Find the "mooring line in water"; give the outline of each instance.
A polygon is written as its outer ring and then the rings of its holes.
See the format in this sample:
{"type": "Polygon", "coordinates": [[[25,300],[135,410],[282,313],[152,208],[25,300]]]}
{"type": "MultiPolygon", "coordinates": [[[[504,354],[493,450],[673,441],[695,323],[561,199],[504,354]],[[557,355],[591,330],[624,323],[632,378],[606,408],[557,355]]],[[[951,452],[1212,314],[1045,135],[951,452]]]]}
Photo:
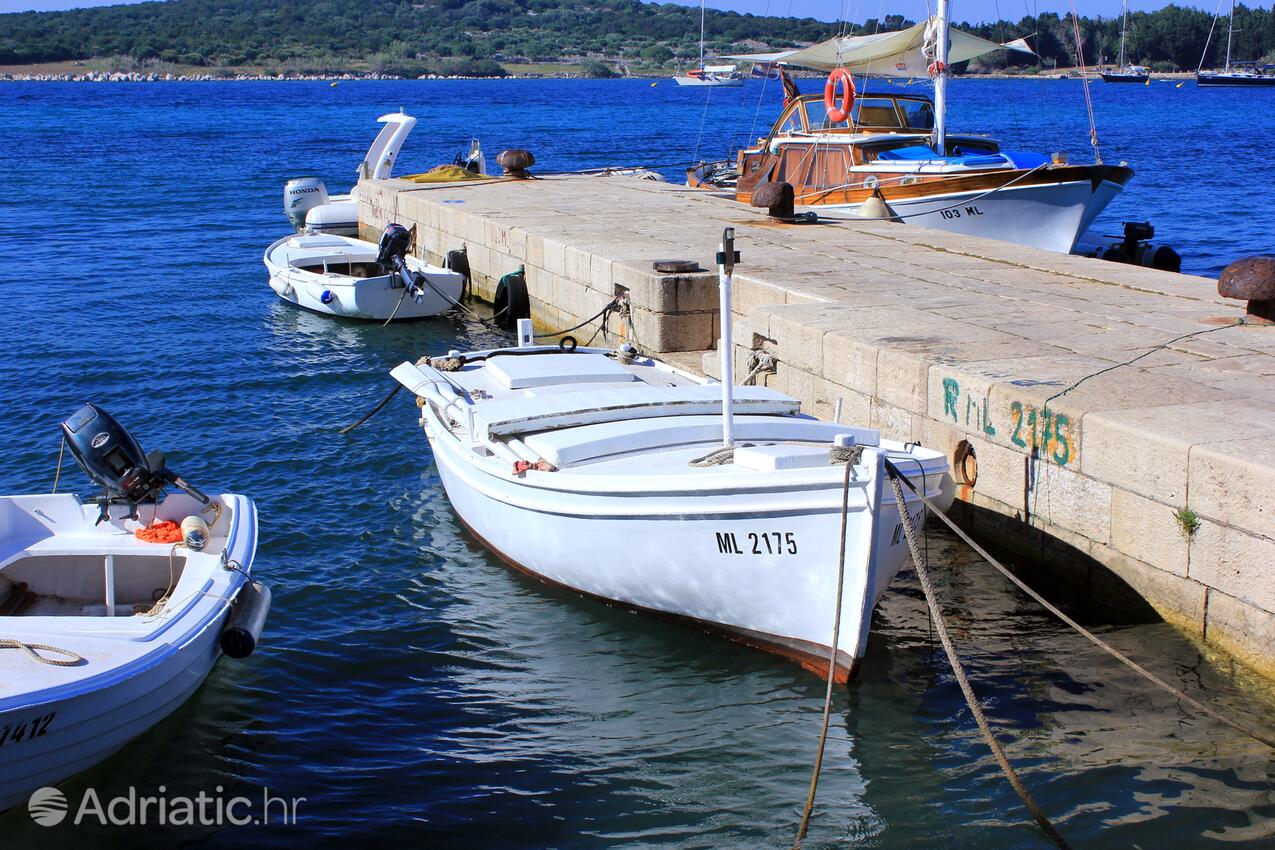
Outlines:
{"type": "Polygon", "coordinates": [[[1067,850],[1070,846],[1038,805],[1014,769],[999,742],[996,738],[974,692],[957,654],[936,599],[925,562],[916,539],[916,533],[909,514],[900,482],[901,476],[896,468],[886,461],[896,502],[907,541],[927,604],[930,610],[934,629],[945,651],[958,684],[985,740],[1006,778],[1046,835],[1060,847],[1067,850]]]}
{"type": "Polygon", "coordinates": [[[344,428],[340,429],[339,434],[344,435],[363,424],[388,404],[402,388],[403,384],[397,384],[386,397],[371,410],[356,422],[351,425],[344,428]]]}
{"type": "Polygon", "coordinates": [[[966,543],[1007,579],[1044,608],[1068,625],[1093,644],[1109,654],[1145,679],[1201,713],[1246,736],[1275,750],[1275,740],[1223,715],[1160,678],[1079,624],[1045,599],[1003,565],[961,529],[910,482],[888,459],[886,466],[892,478],[896,477],[912,491],[928,509],[932,511],[966,543]]]}
{"type": "Polygon", "coordinates": [[[848,458],[844,461],[845,469],[841,517],[841,525],[836,597],[832,638],[826,689],[818,748],[800,826],[792,850],[800,850],[801,844],[807,832],[814,804],[826,741],[829,723],[838,649],[844,582],[845,554],[848,518],[848,499],[853,462],[848,458]]]}

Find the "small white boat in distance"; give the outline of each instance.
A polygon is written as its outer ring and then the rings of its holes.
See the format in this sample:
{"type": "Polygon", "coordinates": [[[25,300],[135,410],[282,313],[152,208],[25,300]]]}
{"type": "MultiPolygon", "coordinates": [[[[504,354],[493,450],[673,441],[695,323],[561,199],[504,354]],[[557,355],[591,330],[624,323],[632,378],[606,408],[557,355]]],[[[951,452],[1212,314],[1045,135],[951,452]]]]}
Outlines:
{"type": "MultiPolygon", "coordinates": [[[[458,516],[477,538],[510,565],[545,581],[635,610],[686,619],[744,643],[789,656],[811,670],[827,673],[832,654],[844,498],[845,502],[843,605],[833,673],[847,681],[866,646],[872,609],[909,556],[898,511],[882,473],[887,458],[926,496],[945,505],[953,495],[945,456],[939,452],[882,438],[875,430],[822,421],[801,413],[799,401],[765,387],[723,385],[635,352],[628,344],[616,350],[535,346],[530,321],[522,320],[518,347],[460,353],[396,367],[391,374],[423,401],[420,420],[445,489],[458,516]]],[[[908,509],[919,524],[925,511],[918,499],[908,509]]],[[[727,332],[722,350],[732,351],[727,332]]]]}
{"type": "Polygon", "coordinates": [[[409,255],[401,256],[405,272],[399,273],[390,262],[379,263],[381,249],[378,245],[345,236],[295,234],[278,239],[265,252],[263,260],[269,273],[269,285],[284,301],[320,314],[368,320],[411,319],[433,316],[446,311],[460,301],[466,278],[460,273],[431,265],[409,255]]]}
{"type": "Polygon", "coordinates": [[[158,452],[144,458],[132,437],[109,416],[90,404],[62,425],[69,449],[107,490],[95,505],[69,494],[0,497],[0,811],[27,801],[34,790],[55,784],[103,760],[175,710],[201,685],[222,652],[241,658],[253,650],[269,608],[269,590],[250,579],[257,539],[255,506],[242,495],[223,494],[210,499],[166,470],[158,452]],[[147,542],[134,534],[158,521],[181,523],[176,543],[147,542]],[[163,497],[160,491],[170,483],[186,491],[163,497]]]}
{"type": "Polygon", "coordinates": [[[698,87],[707,86],[734,87],[743,86],[745,78],[735,65],[720,65],[712,66],[706,65],[688,72],[684,75],[675,76],[674,80],[678,86],[698,87]]]}

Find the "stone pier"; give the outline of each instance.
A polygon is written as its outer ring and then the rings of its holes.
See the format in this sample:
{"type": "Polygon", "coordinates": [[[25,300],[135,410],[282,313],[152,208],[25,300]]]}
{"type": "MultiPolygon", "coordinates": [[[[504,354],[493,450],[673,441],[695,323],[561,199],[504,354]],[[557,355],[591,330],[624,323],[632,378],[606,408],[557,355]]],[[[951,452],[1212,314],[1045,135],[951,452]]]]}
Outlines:
{"type": "Polygon", "coordinates": [[[1275,327],[1240,324],[1244,304],[1219,298],[1213,280],[1063,255],[889,222],[786,225],[769,222],[760,212],[702,191],[620,177],[549,177],[530,181],[498,180],[427,187],[401,181],[364,181],[359,188],[364,236],[373,240],[388,220],[418,226],[418,250],[436,261],[448,250],[467,246],[478,292],[490,294],[497,278],[524,265],[537,325],[549,329],[571,326],[601,310],[622,289],[630,296],[635,341],[646,350],[713,373],[719,334],[714,253],[724,227],[735,226],[742,259],[735,274],[734,329],[736,369],[745,371],[755,348],[774,355],[778,368],[764,382],[800,399],[807,411],[828,419],[840,400],[843,421],[873,426],[891,437],[941,448],[952,457],[962,522],[982,539],[1014,554],[1031,579],[1063,585],[1098,606],[1131,592],[1188,633],[1275,678],[1275,327]],[[697,259],[703,272],[664,276],[651,270],[654,259],[697,259]]]}

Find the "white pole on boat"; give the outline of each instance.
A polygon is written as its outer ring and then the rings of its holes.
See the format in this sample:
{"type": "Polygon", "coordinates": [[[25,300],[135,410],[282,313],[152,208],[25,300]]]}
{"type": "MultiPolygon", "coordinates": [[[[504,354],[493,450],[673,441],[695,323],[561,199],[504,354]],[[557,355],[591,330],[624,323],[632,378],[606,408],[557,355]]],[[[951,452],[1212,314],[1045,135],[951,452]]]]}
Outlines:
{"type": "Polygon", "coordinates": [[[934,76],[935,93],[934,98],[935,117],[934,148],[937,155],[946,156],[946,101],[947,65],[949,50],[948,0],[938,0],[936,11],[934,76]]]}
{"type": "Polygon", "coordinates": [[[1230,17],[1228,24],[1228,35],[1225,66],[1225,72],[1230,73],[1232,45],[1233,34],[1234,30],[1235,2],[1232,0],[1230,17]]]}
{"type": "Polygon", "coordinates": [[[1127,31],[1128,17],[1127,4],[1127,0],[1122,5],[1122,30],[1119,61],[1118,68],[1123,70],[1125,66],[1125,50],[1127,31]]]}
{"type": "Polygon", "coordinates": [[[111,617],[115,617],[115,571],[114,556],[109,554],[105,556],[104,572],[105,586],[105,598],[106,616],[111,617]]]}
{"type": "Polygon", "coordinates": [[[720,293],[720,314],[721,336],[720,345],[721,367],[723,447],[733,446],[733,347],[731,309],[731,292],[733,268],[739,256],[734,248],[734,228],[724,228],[723,236],[716,259],[719,267],[720,293]]]}

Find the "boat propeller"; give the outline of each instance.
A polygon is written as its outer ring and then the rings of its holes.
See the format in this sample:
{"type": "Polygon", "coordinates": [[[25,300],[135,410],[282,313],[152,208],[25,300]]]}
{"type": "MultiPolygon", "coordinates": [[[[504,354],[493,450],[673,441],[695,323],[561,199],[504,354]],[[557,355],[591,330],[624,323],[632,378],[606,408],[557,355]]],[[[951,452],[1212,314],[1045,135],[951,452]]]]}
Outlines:
{"type": "Polygon", "coordinates": [[[129,518],[137,519],[137,505],[157,501],[166,486],[173,485],[206,506],[210,501],[209,497],[167,468],[164,454],[158,450],[145,455],[135,438],[118,421],[93,403],[87,403],[61,424],[64,439],[78,465],[103,491],[98,500],[100,511],[98,523],[109,519],[109,509],[111,504],[126,504],[129,508],[129,518]]]}
{"type": "Polygon", "coordinates": [[[397,223],[391,223],[386,225],[379,242],[376,261],[383,269],[404,286],[417,303],[421,302],[425,294],[428,283],[424,274],[410,270],[406,265],[405,258],[411,248],[415,235],[413,231],[397,223]]]}

